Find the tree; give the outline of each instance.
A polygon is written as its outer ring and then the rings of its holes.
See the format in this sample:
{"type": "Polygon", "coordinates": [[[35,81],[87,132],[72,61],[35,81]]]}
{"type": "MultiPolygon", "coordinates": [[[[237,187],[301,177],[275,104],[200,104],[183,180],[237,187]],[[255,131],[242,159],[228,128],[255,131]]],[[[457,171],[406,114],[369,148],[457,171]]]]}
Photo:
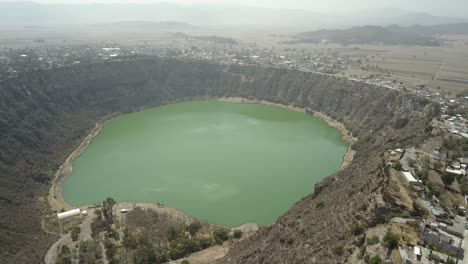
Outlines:
{"type": "Polygon", "coordinates": [[[422,162],[423,163],[423,167],[425,168],[429,168],[431,163],[431,160],[429,156],[425,155],[422,162]]]}
{"type": "Polygon", "coordinates": [[[385,235],[383,240],[387,245],[390,249],[393,249],[397,247],[399,242],[399,236],[397,234],[390,232],[392,231],[387,231],[387,233],[385,235]]]}
{"type": "Polygon", "coordinates": [[[461,185],[460,190],[461,188],[461,190],[464,195],[468,195],[468,184],[465,184],[461,185]]]}
{"type": "Polygon", "coordinates": [[[159,264],[160,262],[158,257],[156,253],[151,246],[141,246],[134,252],[133,256],[133,260],[135,264],[143,264],[152,263],[159,264]]]}
{"type": "Polygon", "coordinates": [[[177,229],[174,225],[171,225],[168,230],[167,233],[168,240],[170,241],[175,240],[178,236],[179,238],[179,233],[177,229]]]}
{"type": "Polygon", "coordinates": [[[433,165],[434,169],[439,171],[442,167],[443,165],[441,161],[436,160],[436,161],[433,162],[433,165]]]}
{"type": "Polygon", "coordinates": [[[79,244],[79,249],[78,262],[84,264],[91,264],[96,263],[96,260],[98,260],[102,258],[102,252],[101,247],[96,241],[92,240],[84,240],[86,241],[81,241],[79,244]]]}
{"type": "Polygon", "coordinates": [[[358,223],[354,223],[356,224],[353,224],[351,229],[351,233],[355,236],[361,235],[364,231],[364,230],[363,226],[358,223]]]}
{"type": "Polygon", "coordinates": [[[136,249],[138,246],[138,240],[127,230],[129,229],[125,229],[124,232],[123,245],[125,248],[132,249],[136,249]]]}
{"type": "Polygon", "coordinates": [[[242,237],[243,232],[240,230],[234,230],[234,233],[233,234],[234,238],[238,239],[242,237]]]}
{"type": "Polygon", "coordinates": [[[114,199],[109,197],[102,203],[103,211],[103,215],[108,225],[111,225],[113,222],[114,221],[113,216],[113,207],[116,203],[114,199]]]}
{"type": "Polygon", "coordinates": [[[215,241],[217,241],[218,244],[222,244],[222,242],[228,240],[229,236],[228,235],[228,231],[224,228],[218,228],[220,229],[216,229],[213,233],[215,241]]]}
{"type": "Polygon", "coordinates": [[[71,258],[71,253],[69,247],[65,245],[63,245],[57,257],[57,259],[56,264],[70,264],[72,263],[71,258]]]}
{"type": "Polygon", "coordinates": [[[197,220],[189,224],[186,228],[186,230],[191,234],[189,235],[193,236],[202,228],[202,224],[198,221],[197,220]]]}
{"type": "Polygon", "coordinates": [[[446,187],[450,186],[454,181],[455,179],[455,175],[454,175],[450,173],[447,173],[442,176],[442,180],[445,186],[446,187]]]}
{"type": "Polygon", "coordinates": [[[73,241],[77,241],[80,233],[81,231],[80,227],[74,227],[71,232],[71,237],[73,241]]]}
{"type": "Polygon", "coordinates": [[[107,239],[104,241],[104,245],[106,249],[106,255],[108,259],[109,260],[111,261],[115,259],[115,256],[117,252],[117,250],[116,246],[111,240],[107,239]]]}
{"type": "Polygon", "coordinates": [[[377,255],[377,256],[372,257],[369,261],[368,263],[371,264],[379,264],[383,263],[383,261],[380,257],[380,256],[377,255]]]}
{"type": "Polygon", "coordinates": [[[416,170],[415,175],[418,179],[426,181],[429,175],[429,173],[428,169],[424,168],[421,170],[416,170]]]}
{"type": "Polygon", "coordinates": [[[429,214],[429,213],[426,208],[419,203],[420,202],[415,201],[414,203],[413,201],[413,211],[411,213],[412,216],[417,217],[421,217],[423,218],[428,216],[429,214]]]}

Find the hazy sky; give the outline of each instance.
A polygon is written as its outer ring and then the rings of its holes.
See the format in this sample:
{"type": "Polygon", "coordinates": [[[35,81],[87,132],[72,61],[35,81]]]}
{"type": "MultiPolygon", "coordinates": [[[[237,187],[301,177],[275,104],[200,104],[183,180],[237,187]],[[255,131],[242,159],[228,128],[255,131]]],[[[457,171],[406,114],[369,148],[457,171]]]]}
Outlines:
{"type": "MultiPolygon", "coordinates": [[[[468,17],[468,0],[167,0],[163,1],[159,0],[31,0],[35,2],[46,3],[114,3],[118,2],[137,3],[165,2],[183,4],[214,4],[236,4],[265,7],[278,8],[282,8],[305,9],[320,12],[330,12],[337,11],[342,12],[351,11],[355,11],[372,8],[394,8],[419,12],[427,12],[436,15],[453,16],[468,17]]],[[[0,2],[17,2],[13,0],[0,0],[0,2]]]]}

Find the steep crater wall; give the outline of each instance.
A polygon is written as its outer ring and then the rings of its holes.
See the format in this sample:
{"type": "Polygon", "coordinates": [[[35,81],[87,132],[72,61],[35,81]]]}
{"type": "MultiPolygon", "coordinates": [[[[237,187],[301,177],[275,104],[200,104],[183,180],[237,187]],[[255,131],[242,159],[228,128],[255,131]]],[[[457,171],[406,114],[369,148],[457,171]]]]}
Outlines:
{"type": "MultiPolygon", "coordinates": [[[[418,142],[426,134],[429,121],[437,114],[438,108],[425,100],[402,94],[396,91],[369,86],[334,77],[303,72],[252,66],[223,66],[199,62],[186,62],[175,60],[148,59],[76,66],[50,71],[39,71],[0,83],[0,221],[0,257],[12,263],[36,263],[43,255],[50,244],[56,237],[44,233],[41,227],[41,214],[40,207],[44,205],[43,198],[56,170],[70,152],[75,148],[98,119],[113,113],[135,111],[143,107],[150,107],[185,99],[217,97],[242,97],[292,105],[323,113],[341,122],[360,140],[353,147],[358,151],[354,162],[344,170],[329,177],[316,187],[316,193],[300,200],[272,226],[263,229],[252,238],[238,245],[228,256],[227,261],[234,263],[275,263],[279,262],[298,263],[309,263],[315,259],[321,263],[332,255],[333,244],[340,240],[345,246],[353,242],[349,235],[350,226],[355,220],[370,224],[376,217],[376,213],[386,206],[382,198],[386,180],[380,169],[381,165],[380,154],[385,148],[418,142]]],[[[346,250],[342,255],[328,262],[343,260],[350,256],[346,250]]]]}

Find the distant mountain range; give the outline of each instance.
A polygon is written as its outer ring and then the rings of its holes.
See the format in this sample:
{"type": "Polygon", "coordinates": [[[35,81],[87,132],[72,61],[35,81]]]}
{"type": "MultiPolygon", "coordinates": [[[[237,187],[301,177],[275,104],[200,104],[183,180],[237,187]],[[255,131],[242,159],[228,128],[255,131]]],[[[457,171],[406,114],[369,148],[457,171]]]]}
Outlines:
{"type": "Polygon", "coordinates": [[[16,26],[75,24],[86,24],[107,23],[125,21],[178,21],[202,27],[248,27],[296,30],[315,29],[322,28],[369,25],[388,25],[392,24],[407,25],[419,24],[424,25],[429,25],[468,22],[468,18],[441,17],[423,13],[413,13],[395,9],[371,9],[358,12],[332,15],[303,10],[283,9],[273,9],[235,5],[195,5],[185,6],[168,3],[138,4],[42,4],[27,2],[2,2],[0,6],[0,27],[9,28],[16,26]]]}
{"type": "Polygon", "coordinates": [[[346,29],[339,29],[331,30],[325,29],[300,33],[293,36],[296,40],[292,42],[303,43],[318,42],[326,40],[326,41],[344,44],[363,44],[380,43],[390,45],[411,45],[438,46],[442,43],[440,39],[436,38],[435,35],[456,34],[468,34],[468,23],[461,23],[459,24],[450,24],[430,26],[414,25],[415,26],[403,27],[398,25],[382,26],[367,26],[353,27],[346,29]]]}
{"type": "Polygon", "coordinates": [[[191,24],[183,22],[171,21],[161,21],[157,22],[149,21],[120,21],[122,22],[117,22],[99,23],[93,24],[90,26],[110,28],[126,29],[130,30],[136,28],[143,28],[146,30],[151,30],[174,31],[182,31],[193,30],[197,28],[197,27],[191,24]]]}

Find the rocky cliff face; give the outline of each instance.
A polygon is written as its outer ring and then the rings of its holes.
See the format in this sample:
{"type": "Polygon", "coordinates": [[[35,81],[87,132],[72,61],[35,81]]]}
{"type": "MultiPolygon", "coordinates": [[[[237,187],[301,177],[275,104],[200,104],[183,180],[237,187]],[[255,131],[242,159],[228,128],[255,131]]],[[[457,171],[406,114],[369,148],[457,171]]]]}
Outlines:
{"type": "Polygon", "coordinates": [[[387,205],[382,198],[386,181],[381,169],[380,153],[386,148],[417,142],[426,134],[428,123],[437,112],[437,108],[424,100],[401,94],[395,91],[368,86],[333,77],[295,71],[247,66],[223,66],[197,62],[185,62],[174,60],[149,59],[77,66],[44,72],[34,72],[18,78],[0,83],[0,206],[0,258],[12,263],[37,263],[54,237],[45,234],[41,228],[40,197],[44,195],[56,169],[59,165],[92,127],[98,118],[116,112],[129,112],[182,99],[230,96],[264,100],[307,108],[313,111],[319,111],[345,124],[359,140],[353,147],[358,151],[354,162],[344,170],[329,177],[316,187],[316,192],[298,202],[273,225],[263,229],[252,238],[238,245],[225,260],[230,263],[323,263],[344,262],[349,256],[350,245],[354,242],[349,230],[353,223],[372,224],[387,205]],[[343,245],[344,251],[338,255],[332,248],[343,245]]]}

